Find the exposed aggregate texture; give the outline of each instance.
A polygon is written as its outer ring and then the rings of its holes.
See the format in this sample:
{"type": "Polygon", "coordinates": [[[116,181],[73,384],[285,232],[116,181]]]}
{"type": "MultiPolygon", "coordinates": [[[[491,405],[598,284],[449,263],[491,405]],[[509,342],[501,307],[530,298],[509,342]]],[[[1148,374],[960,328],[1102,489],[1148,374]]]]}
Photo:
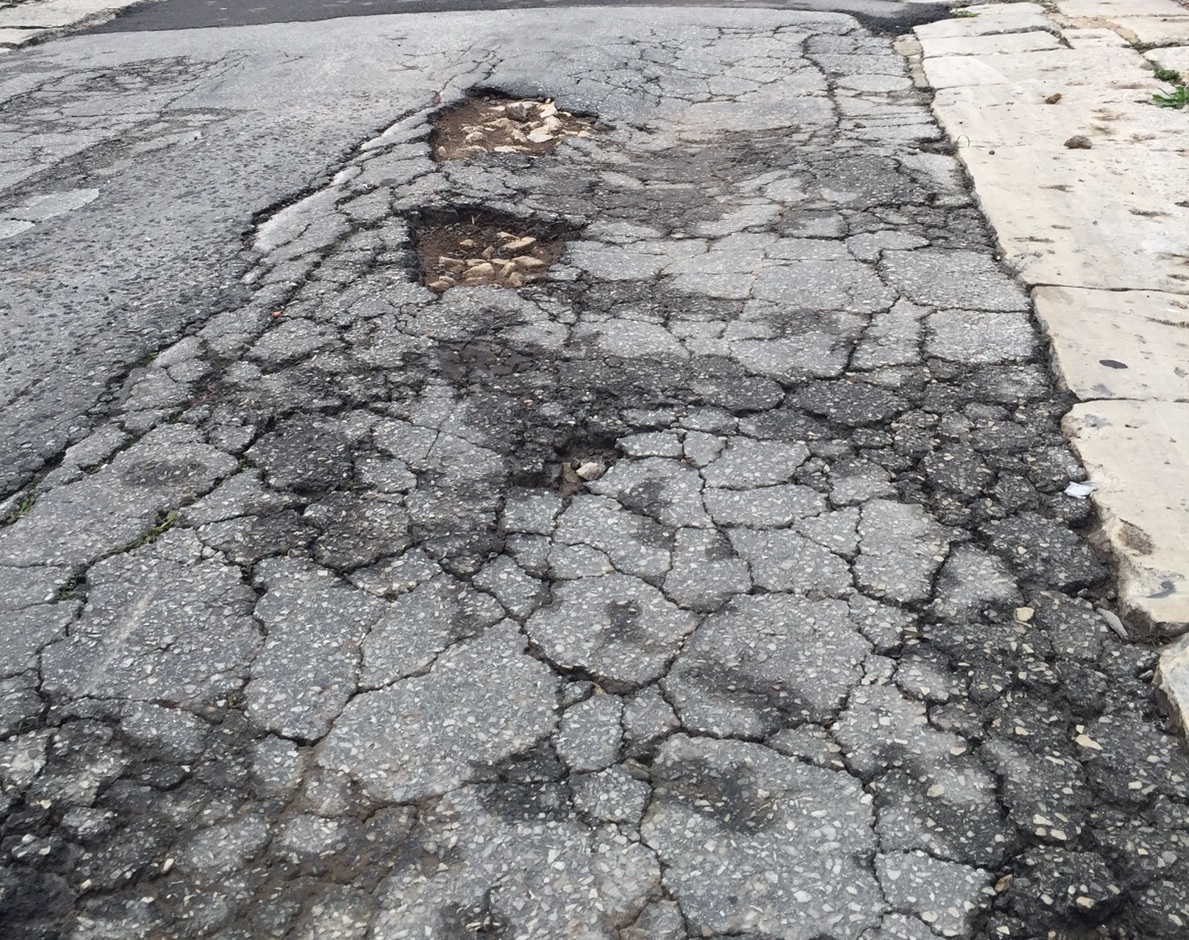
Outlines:
{"type": "Polygon", "coordinates": [[[1080,473],[1058,430],[1068,403],[1052,386],[1024,292],[996,263],[990,237],[900,56],[846,16],[785,14],[774,29],[687,27],[616,42],[604,35],[552,69],[491,54],[473,85],[600,116],[601,131],[539,156],[499,153],[435,164],[424,110],[365,143],[328,184],[273,215],[253,234],[252,302],[221,314],[129,375],[106,420],[30,488],[24,509],[0,530],[3,671],[0,680],[0,933],[9,938],[453,938],[915,940],[937,937],[1176,938],[1189,932],[1187,766],[1150,691],[1153,651],[1121,641],[1094,607],[1110,600],[1108,573],[1082,536],[1090,506],[1061,492],[1080,473]],[[512,289],[422,286],[410,229],[419,212],[463,206],[575,232],[545,280],[512,289]]]}

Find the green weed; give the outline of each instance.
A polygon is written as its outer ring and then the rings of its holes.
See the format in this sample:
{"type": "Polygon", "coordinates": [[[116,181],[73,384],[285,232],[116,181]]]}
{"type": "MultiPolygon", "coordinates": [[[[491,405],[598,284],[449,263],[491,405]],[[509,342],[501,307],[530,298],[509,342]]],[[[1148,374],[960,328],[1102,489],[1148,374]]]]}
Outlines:
{"type": "Polygon", "coordinates": [[[1182,83],[1177,85],[1169,93],[1157,93],[1152,96],[1153,103],[1160,108],[1183,109],[1189,106],[1189,85],[1182,83]]]}

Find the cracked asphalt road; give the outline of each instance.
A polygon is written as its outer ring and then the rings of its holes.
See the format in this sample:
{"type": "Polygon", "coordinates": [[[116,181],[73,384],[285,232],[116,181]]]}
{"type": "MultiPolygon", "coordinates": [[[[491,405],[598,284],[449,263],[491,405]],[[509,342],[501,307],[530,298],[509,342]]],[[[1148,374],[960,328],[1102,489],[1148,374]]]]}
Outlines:
{"type": "MultiPolygon", "coordinates": [[[[151,185],[179,169],[148,235],[200,228],[144,276],[144,295],[166,297],[184,269],[207,291],[187,314],[146,319],[144,342],[171,340],[112,383],[43,465],[15,463],[0,546],[5,666],[0,684],[0,927],[11,938],[805,938],[1186,937],[1188,918],[1186,764],[1149,686],[1155,654],[1113,632],[1109,573],[1083,538],[1091,507],[1061,492],[1080,472],[1059,432],[1068,399],[1053,388],[1026,294],[996,262],[990,234],[893,42],[838,14],[575,10],[563,35],[545,36],[550,13],[342,21],[318,26],[77,39],[2,62],[5,122],[91,123],[102,140],[42,172],[46,152],[16,150],[5,294],[10,316],[30,316],[21,289],[37,255],[110,218],[115,232],[151,185]],[[565,233],[567,245],[544,279],[517,289],[424,287],[414,245],[432,220],[487,218],[565,233]],[[318,143],[265,186],[233,95],[261,61],[279,86],[300,60],[305,75],[374,76],[367,102],[336,130],[323,109],[284,146],[318,143]],[[429,120],[476,90],[555,100],[599,129],[542,155],[492,153],[435,163],[429,120]],[[230,190],[164,202],[222,159],[230,190]],[[94,55],[66,70],[55,55],[94,55]]],[[[80,269],[105,250],[133,257],[153,241],[77,245],[80,269]]],[[[278,120],[296,115],[300,93],[279,94],[278,120]]]]}

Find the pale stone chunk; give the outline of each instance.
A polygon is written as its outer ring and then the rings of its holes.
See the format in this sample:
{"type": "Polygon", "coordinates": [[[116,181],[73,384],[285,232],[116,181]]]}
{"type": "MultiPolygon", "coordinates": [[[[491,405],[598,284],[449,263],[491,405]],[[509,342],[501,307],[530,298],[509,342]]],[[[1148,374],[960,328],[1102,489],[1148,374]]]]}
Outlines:
{"type": "Polygon", "coordinates": [[[1156,686],[1164,698],[1174,725],[1184,734],[1189,733],[1189,636],[1180,639],[1162,651],[1154,680],[1156,686]]]}

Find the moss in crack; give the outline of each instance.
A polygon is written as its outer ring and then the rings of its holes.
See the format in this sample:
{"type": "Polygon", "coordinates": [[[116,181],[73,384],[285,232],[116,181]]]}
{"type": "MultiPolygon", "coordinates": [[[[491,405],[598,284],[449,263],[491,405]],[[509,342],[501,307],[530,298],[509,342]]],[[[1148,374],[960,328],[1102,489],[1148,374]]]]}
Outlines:
{"type": "Polygon", "coordinates": [[[36,495],[32,493],[28,493],[20,499],[4,517],[2,521],[6,525],[14,523],[19,519],[28,514],[33,507],[36,501],[36,495]]]}
{"type": "Polygon", "coordinates": [[[179,513],[175,510],[159,516],[157,520],[147,532],[123,548],[120,553],[128,552],[139,548],[156,541],[161,535],[172,527],[179,517],[179,513]]]}

